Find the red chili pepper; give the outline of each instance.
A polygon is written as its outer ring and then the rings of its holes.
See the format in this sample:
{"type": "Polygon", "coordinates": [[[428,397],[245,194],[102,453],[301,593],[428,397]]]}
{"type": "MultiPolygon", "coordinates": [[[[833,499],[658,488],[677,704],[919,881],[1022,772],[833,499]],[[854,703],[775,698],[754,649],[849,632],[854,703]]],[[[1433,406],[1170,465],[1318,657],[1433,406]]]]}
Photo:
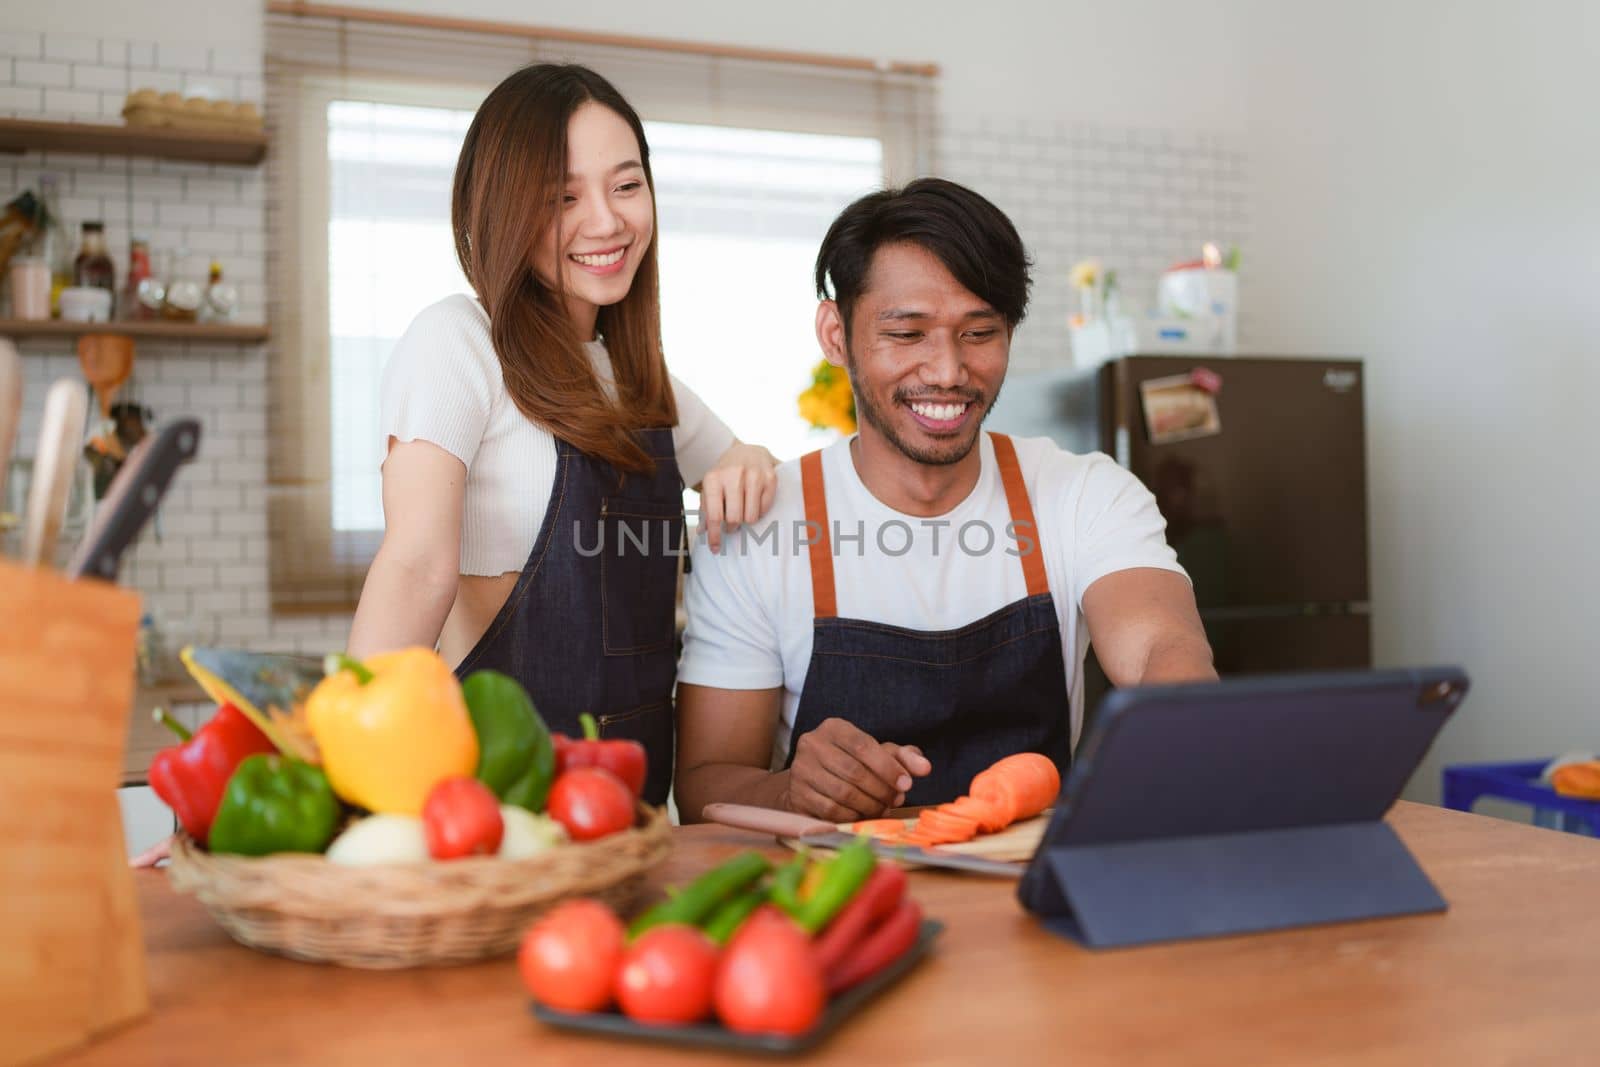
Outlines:
{"type": "Polygon", "coordinates": [[[840,963],[827,973],[827,984],[830,997],[871,977],[891,964],[912,947],[920,931],[922,913],[915,901],[909,898],[902,898],[895,910],[840,963]]]}
{"type": "Polygon", "coordinates": [[[897,907],[904,895],[908,880],[905,871],[894,863],[880,862],[862,887],[825,928],[813,945],[824,974],[831,973],[858,944],[897,907]]]}
{"type": "Polygon", "coordinates": [[[582,767],[596,767],[609,771],[621,780],[631,790],[635,797],[641,797],[647,774],[647,759],[644,745],[632,740],[600,740],[596,721],[591,714],[585,713],[579,717],[584,734],[583,739],[572,739],[560,734],[553,735],[558,776],[566,770],[582,767]]]}
{"type": "Polygon", "coordinates": [[[222,704],[208,723],[192,734],[163,711],[156,716],[183,740],[181,744],[160,751],[151,762],[148,778],[154,793],[173,810],[184,829],[199,843],[205,844],[226,786],[235,769],[246,757],[259,753],[277,753],[276,747],[265,734],[232,704],[222,704]]]}

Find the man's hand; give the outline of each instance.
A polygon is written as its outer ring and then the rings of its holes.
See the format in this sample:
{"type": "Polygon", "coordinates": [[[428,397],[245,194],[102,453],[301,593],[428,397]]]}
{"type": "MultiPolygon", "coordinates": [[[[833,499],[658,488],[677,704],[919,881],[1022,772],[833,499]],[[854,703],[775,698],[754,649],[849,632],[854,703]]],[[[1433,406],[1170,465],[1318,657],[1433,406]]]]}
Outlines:
{"type": "Polygon", "coordinates": [[[916,747],[880,742],[846,720],[831,717],[797,740],[786,798],[789,809],[836,823],[881,816],[889,809],[902,804],[914,778],[931,773],[931,764],[916,747]]]}

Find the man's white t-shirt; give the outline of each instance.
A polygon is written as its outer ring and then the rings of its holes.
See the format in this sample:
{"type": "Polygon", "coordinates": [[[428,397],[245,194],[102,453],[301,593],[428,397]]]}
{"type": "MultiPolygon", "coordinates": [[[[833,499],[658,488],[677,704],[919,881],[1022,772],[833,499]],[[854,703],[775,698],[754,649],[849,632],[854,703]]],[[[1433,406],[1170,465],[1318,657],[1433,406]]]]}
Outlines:
{"type": "MultiPolygon", "coordinates": [[[[855,469],[848,438],[823,450],[823,463],[839,616],[925,631],[942,631],[966,626],[1026,596],[1026,583],[991,439],[986,432],[980,438],[981,473],[971,494],[947,514],[926,519],[890,510],[865,487],[855,469]]],[[[773,766],[785,757],[812,650],[813,599],[799,461],[780,465],[775,503],[766,519],[725,539],[722,553],[713,554],[703,538],[697,539],[685,592],[688,623],[678,681],[722,689],[785,688],[773,766]]],[[[1148,488],[1103,453],[1079,455],[1063,451],[1047,438],[1014,438],[1019,465],[1032,505],[1060,627],[1071,710],[1070,733],[1075,746],[1082,723],[1082,664],[1089,640],[1081,609],[1084,591],[1097,580],[1119,570],[1148,567],[1183,572],[1165,538],[1165,523],[1148,488]]]]}

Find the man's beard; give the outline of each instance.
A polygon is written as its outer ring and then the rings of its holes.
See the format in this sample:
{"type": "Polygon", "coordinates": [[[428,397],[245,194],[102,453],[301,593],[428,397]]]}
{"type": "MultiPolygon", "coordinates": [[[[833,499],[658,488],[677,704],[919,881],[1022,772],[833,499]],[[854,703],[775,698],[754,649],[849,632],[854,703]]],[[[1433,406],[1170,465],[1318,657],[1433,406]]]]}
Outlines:
{"type": "MultiPolygon", "coordinates": [[[[977,442],[983,421],[987,419],[999,394],[998,388],[994,396],[986,399],[980,390],[957,390],[953,392],[969,403],[984,405],[980,416],[962,437],[941,441],[929,447],[920,447],[904,439],[889,416],[863,388],[854,388],[858,416],[877,430],[886,441],[908,458],[917,463],[933,466],[953,465],[965,459],[977,442]]],[[[860,380],[853,355],[847,347],[846,354],[853,385],[860,380]]],[[[916,395],[897,389],[892,400],[897,404],[916,399],[916,395]]]]}

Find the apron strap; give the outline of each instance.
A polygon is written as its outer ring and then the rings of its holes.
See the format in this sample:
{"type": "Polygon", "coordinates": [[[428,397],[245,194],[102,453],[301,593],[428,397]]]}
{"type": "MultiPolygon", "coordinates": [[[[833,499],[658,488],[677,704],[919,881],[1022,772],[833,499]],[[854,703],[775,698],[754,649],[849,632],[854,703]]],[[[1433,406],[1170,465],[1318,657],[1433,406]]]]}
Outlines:
{"type": "Polygon", "coordinates": [[[822,467],[822,452],[818,450],[807,454],[801,458],[802,484],[805,516],[810,543],[808,548],[815,618],[832,618],[837,616],[837,608],[833,561],[829,535],[830,531],[822,467]]]}
{"type": "Polygon", "coordinates": [[[1019,550],[1028,594],[1031,598],[1049,591],[1038,527],[1021,472],[1013,443],[1008,435],[997,433],[991,433],[997,463],[1010,510],[1013,527],[1019,538],[1019,550]],[[1020,542],[1023,537],[1027,539],[1029,547],[1022,549],[1020,542]]]}
{"type": "MultiPolygon", "coordinates": [[[[819,449],[801,457],[801,468],[804,509],[810,541],[808,548],[815,618],[837,617],[837,602],[821,454],[819,449]]],[[[1007,434],[990,433],[1014,531],[1030,545],[1020,555],[1028,596],[1046,594],[1049,589],[1036,520],[1022,476],[1013,443],[1007,434]]]]}

